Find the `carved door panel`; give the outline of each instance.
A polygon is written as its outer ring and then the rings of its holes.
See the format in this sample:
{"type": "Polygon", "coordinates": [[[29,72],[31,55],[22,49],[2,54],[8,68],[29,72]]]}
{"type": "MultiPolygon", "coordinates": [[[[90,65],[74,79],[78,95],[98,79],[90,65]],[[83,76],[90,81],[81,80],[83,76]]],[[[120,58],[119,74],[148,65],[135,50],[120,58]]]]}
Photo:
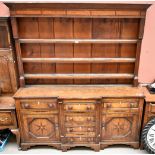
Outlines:
{"type": "Polygon", "coordinates": [[[15,92],[15,91],[17,88],[16,81],[16,77],[14,63],[13,58],[11,52],[11,51],[4,50],[0,50],[0,89],[2,93],[10,93],[15,92]]]}
{"type": "Polygon", "coordinates": [[[39,143],[44,142],[44,143],[49,142],[57,142],[59,139],[58,119],[58,116],[53,114],[49,114],[41,113],[38,112],[37,114],[24,114],[22,118],[22,134],[23,132],[22,142],[35,142],[39,143]]]}
{"type": "Polygon", "coordinates": [[[138,125],[139,125],[138,119],[138,115],[134,114],[128,114],[126,113],[122,114],[119,113],[115,114],[106,114],[102,116],[102,141],[110,140],[115,141],[133,141],[138,140],[139,136],[139,129],[138,125]]]}

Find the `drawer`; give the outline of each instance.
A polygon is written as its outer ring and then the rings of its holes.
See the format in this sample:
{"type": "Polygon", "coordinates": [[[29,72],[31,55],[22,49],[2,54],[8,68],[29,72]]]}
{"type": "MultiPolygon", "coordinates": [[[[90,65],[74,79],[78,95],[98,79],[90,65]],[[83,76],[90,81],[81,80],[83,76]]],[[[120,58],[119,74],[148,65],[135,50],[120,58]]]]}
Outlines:
{"type": "Polygon", "coordinates": [[[79,144],[84,143],[94,143],[95,142],[95,138],[89,137],[90,138],[84,137],[70,137],[72,138],[68,137],[70,138],[66,138],[67,143],[75,143],[79,144]]]}
{"type": "Polygon", "coordinates": [[[77,132],[75,133],[67,133],[65,134],[67,138],[68,137],[95,137],[96,136],[95,132],[84,132],[86,133],[82,132],[77,132]]]}
{"type": "Polygon", "coordinates": [[[57,110],[57,101],[55,100],[23,100],[19,103],[21,103],[21,108],[24,109],[37,109],[35,110],[39,109],[43,110],[44,109],[57,110]]]}
{"type": "Polygon", "coordinates": [[[82,103],[78,102],[80,103],[65,103],[64,106],[64,110],[70,112],[74,111],[72,112],[79,112],[77,111],[81,112],[86,111],[84,112],[95,111],[96,109],[96,105],[93,103],[82,103]]]}
{"type": "Polygon", "coordinates": [[[105,108],[138,108],[139,104],[138,99],[104,99],[103,102],[102,107],[105,108]]]}
{"type": "Polygon", "coordinates": [[[151,113],[155,113],[155,103],[150,103],[149,110],[151,113]]]}
{"type": "Polygon", "coordinates": [[[8,112],[0,112],[0,126],[10,126],[15,124],[13,122],[15,121],[13,120],[14,118],[12,115],[12,113],[7,111],[8,112]]]}
{"type": "Polygon", "coordinates": [[[95,120],[95,116],[76,116],[66,115],[65,118],[65,122],[73,125],[83,125],[81,124],[86,125],[87,125],[91,123],[95,123],[96,119],[95,120]]]}
{"type": "Polygon", "coordinates": [[[66,133],[79,132],[95,132],[95,127],[86,127],[81,126],[77,127],[66,127],[65,130],[66,133]]]}

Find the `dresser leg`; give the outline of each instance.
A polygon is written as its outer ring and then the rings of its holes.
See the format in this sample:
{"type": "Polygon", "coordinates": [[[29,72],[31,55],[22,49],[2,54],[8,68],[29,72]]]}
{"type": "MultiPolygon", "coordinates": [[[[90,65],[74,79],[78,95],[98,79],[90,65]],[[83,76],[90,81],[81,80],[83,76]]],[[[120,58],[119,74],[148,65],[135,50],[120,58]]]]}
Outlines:
{"type": "Polygon", "coordinates": [[[139,143],[136,143],[131,145],[134,149],[139,149],[140,148],[139,143]]]}
{"type": "Polygon", "coordinates": [[[98,144],[90,147],[96,152],[99,152],[100,150],[100,145],[98,144]]]}
{"type": "Polygon", "coordinates": [[[21,144],[21,149],[22,151],[26,151],[31,148],[31,145],[25,144],[21,144]]]}
{"type": "Polygon", "coordinates": [[[11,131],[15,136],[16,134],[16,139],[19,151],[20,149],[21,151],[20,142],[20,134],[19,129],[11,129],[11,131]]]}
{"type": "Polygon", "coordinates": [[[61,146],[62,153],[63,152],[68,152],[66,151],[70,148],[67,146],[61,146]]]}

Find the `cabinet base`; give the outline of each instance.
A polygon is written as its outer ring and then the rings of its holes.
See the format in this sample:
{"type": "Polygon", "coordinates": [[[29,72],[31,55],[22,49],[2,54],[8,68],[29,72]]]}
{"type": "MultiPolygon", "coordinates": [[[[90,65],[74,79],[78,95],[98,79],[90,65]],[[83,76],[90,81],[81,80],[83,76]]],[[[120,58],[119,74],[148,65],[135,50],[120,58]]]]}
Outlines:
{"type": "Polygon", "coordinates": [[[21,150],[24,151],[28,150],[29,149],[34,146],[48,146],[53,147],[59,150],[61,150],[61,144],[59,143],[53,143],[55,144],[51,143],[53,144],[49,143],[40,144],[38,143],[21,143],[21,150]]]}
{"type": "Polygon", "coordinates": [[[100,150],[100,144],[88,144],[84,146],[84,145],[71,144],[70,146],[70,144],[66,145],[62,144],[61,146],[61,150],[64,152],[65,152],[70,149],[74,147],[82,146],[90,148],[96,152],[99,152],[100,150]]]}
{"type": "Polygon", "coordinates": [[[113,143],[109,142],[102,142],[101,145],[101,149],[104,149],[110,146],[115,145],[127,145],[133,147],[135,149],[139,149],[139,142],[115,142],[117,143],[111,142],[113,143]]]}

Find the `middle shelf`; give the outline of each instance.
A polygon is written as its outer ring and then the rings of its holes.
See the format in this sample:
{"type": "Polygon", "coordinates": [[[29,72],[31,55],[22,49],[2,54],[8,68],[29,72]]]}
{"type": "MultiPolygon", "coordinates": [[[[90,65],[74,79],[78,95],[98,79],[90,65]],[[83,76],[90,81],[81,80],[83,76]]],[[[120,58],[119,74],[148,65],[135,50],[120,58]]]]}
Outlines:
{"type": "Polygon", "coordinates": [[[22,61],[25,63],[31,62],[34,63],[134,63],[136,59],[134,58],[22,58],[22,61]]]}

